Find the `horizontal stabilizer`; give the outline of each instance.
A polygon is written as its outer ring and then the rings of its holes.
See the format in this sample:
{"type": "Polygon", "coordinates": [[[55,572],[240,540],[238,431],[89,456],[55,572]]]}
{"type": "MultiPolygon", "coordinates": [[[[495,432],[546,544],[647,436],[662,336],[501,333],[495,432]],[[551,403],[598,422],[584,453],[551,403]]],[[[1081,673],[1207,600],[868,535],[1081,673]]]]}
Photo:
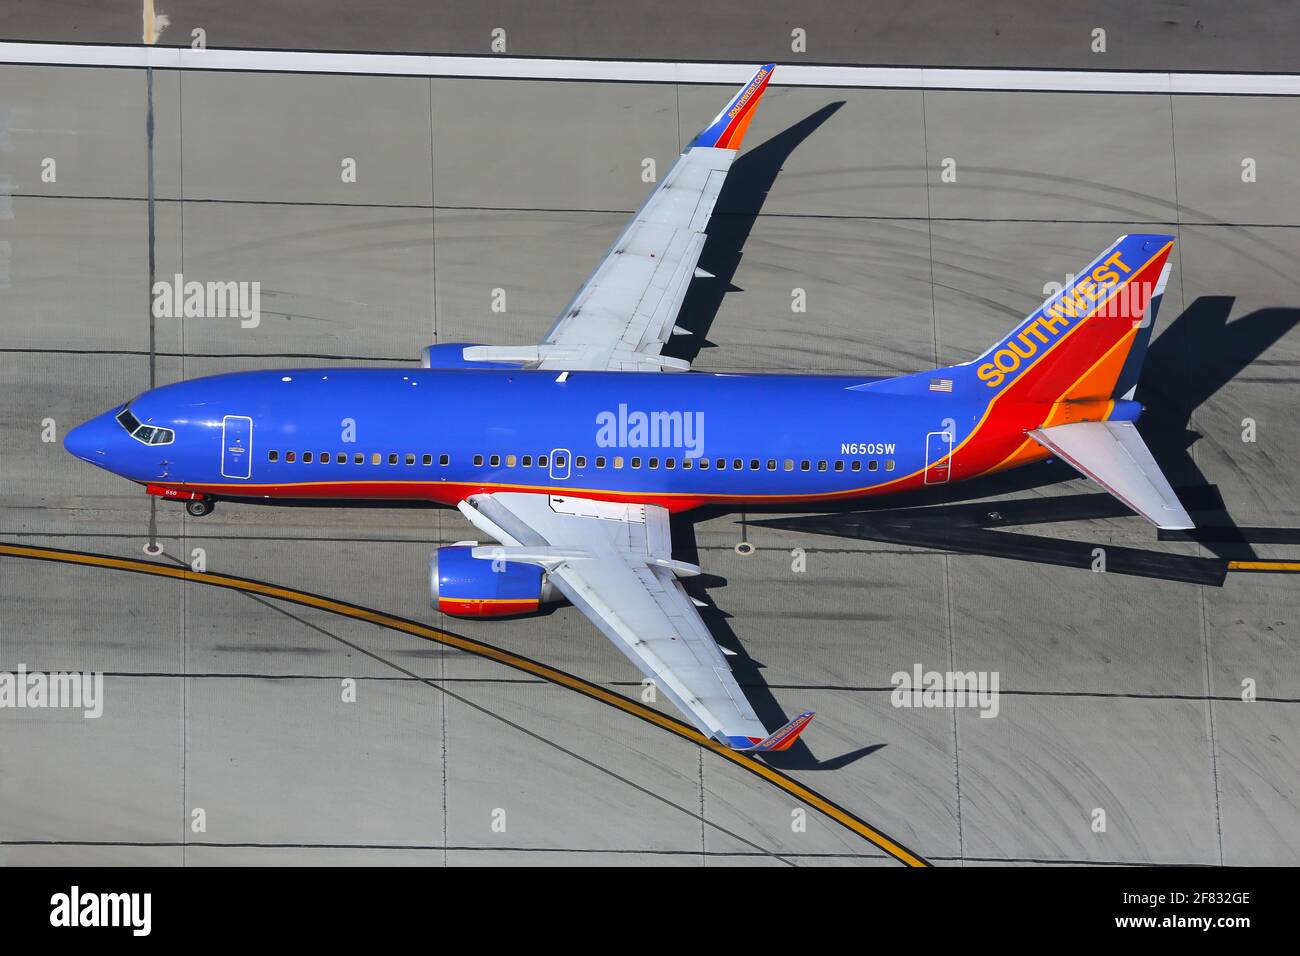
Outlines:
{"type": "Polygon", "coordinates": [[[1132,509],[1163,530],[1192,529],[1194,525],[1133,424],[1124,421],[1074,423],[1032,430],[1032,437],[1132,509]]]}

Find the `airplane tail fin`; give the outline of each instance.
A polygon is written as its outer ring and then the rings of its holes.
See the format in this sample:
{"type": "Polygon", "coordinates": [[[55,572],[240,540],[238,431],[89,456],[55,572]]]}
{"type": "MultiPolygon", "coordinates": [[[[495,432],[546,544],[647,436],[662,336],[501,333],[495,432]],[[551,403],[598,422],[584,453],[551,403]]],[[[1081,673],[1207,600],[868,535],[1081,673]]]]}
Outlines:
{"type": "Polygon", "coordinates": [[[1120,238],[1009,335],[971,364],[992,398],[1010,402],[1022,409],[1028,435],[1160,528],[1191,529],[1194,525],[1133,424],[1142,410],[1133,398],[1155,319],[1171,270],[1169,259],[1174,240],[1168,235],[1127,235],[1120,238]]]}
{"type": "Polygon", "coordinates": [[[1122,236],[999,343],[969,364],[989,395],[1016,402],[1039,403],[1052,408],[1043,425],[1109,417],[1109,402],[1131,396],[1149,342],[1153,319],[1168,278],[1173,236],[1139,234],[1122,236]]]}

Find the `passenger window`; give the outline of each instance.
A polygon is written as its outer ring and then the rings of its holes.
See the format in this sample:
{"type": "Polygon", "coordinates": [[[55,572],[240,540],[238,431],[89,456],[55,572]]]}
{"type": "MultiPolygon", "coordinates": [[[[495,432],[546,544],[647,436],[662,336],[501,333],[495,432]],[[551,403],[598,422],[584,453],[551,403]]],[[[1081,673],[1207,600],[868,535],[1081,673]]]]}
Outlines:
{"type": "Polygon", "coordinates": [[[878,464],[879,464],[877,460],[870,460],[868,463],[868,469],[870,472],[874,472],[878,470],[878,464]]]}
{"type": "Polygon", "coordinates": [[[431,454],[424,454],[422,457],[422,465],[427,466],[432,466],[433,458],[431,454]]]}
{"type": "Polygon", "coordinates": [[[278,451],[272,450],[268,452],[268,460],[272,462],[278,461],[278,451]]]}
{"type": "Polygon", "coordinates": [[[682,466],[683,470],[688,470],[692,469],[693,465],[693,460],[690,458],[684,458],[682,462],[682,466]]]}
{"type": "Polygon", "coordinates": [[[784,470],[788,472],[794,469],[794,459],[784,459],[784,470]]]}
{"type": "Polygon", "coordinates": [[[331,457],[330,452],[324,452],[320,454],[318,459],[319,463],[326,464],[330,463],[331,457]]]}
{"type": "Polygon", "coordinates": [[[725,470],[727,465],[726,459],[722,458],[718,458],[715,462],[716,470],[725,470]]]}
{"type": "Polygon", "coordinates": [[[313,459],[313,453],[309,452],[304,452],[303,454],[302,461],[305,463],[312,463],[313,459]]]}
{"type": "Polygon", "coordinates": [[[613,460],[613,467],[617,470],[621,470],[624,466],[624,460],[622,456],[615,456],[613,460]]]}
{"type": "Polygon", "coordinates": [[[473,458],[473,464],[476,466],[483,466],[483,455],[475,455],[473,458]]]}
{"type": "Polygon", "coordinates": [[[828,469],[828,464],[826,460],[818,460],[818,472],[824,472],[828,469]]]}
{"type": "Polygon", "coordinates": [[[744,463],[742,459],[737,458],[732,460],[732,470],[743,470],[744,466],[744,463]]]}
{"type": "Polygon", "coordinates": [[[381,464],[382,459],[380,453],[372,453],[371,458],[371,464],[376,466],[381,464]]]}
{"type": "Polygon", "coordinates": [[[834,462],[834,470],[837,472],[844,472],[844,463],[841,459],[834,462]]]}
{"type": "Polygon", "coordinates": [[[710,466],[710,460],[702,456],[699,460],[699,466],[700,470],[708,470],[710,466]]]}
{"type": "Polygon", "coordinates": [[[801,460],[800,465],[800,470],[805,472],[810,470],[811,464],[810,460],[801,460]]]}
{"type": "Polygon", "coordinates": [[[667,469],[675,469],[675,459],[671,458],[666,458],[664,461],[664,467],[667,469]]]}
{"type": "Polygon", "coordinates": [[[751,471],[759,470],[760,465],[760,461],[757,459],[751,459],[749,466],[751,471]]]}
{"type": "Polygon", "coordinates": [[[885,470],[892,472],[895,468],[895,462],[892,458],[886,461],[885,466],[885,470]]]}
{"type": "Polygon", "coordinates": [[[397,453],[390,453],[388,456],[388,465],[397,465],[399,457],[397,453]]]}
{"type": "Polygon", "coordinates": [[[639,469],[641,466],[641,459],[638,457],[632,457],[630,460],[630,467],[633,469],[639,469]]]}
{"type": "Polygon", "coordinates": [[[598,456],[595,461],[596,466],[598,469],[602,469],[606,467],[606,458],[602,456],[598,456]]]}
{"type": "Polygon", "coordinates": [[[450,460],[448,454],[442,454],[439,458],[439,462],[440,466],[447,466],[450,460]]]}
{"type": "Polygon", "coordinates": [[[414,453],[405,453],[405,464],[408,466],[413,466],[416,461],[416,457],[414,453]]]}
{"type": "Polygon", "coordinates": [[[769,459],[767,463],[767,471],[773,471],[777,470],[777,460],[773,459],[769,459]]]}
{"type": "Polygon", "coordinates": [[[347,464],[348,460],[348,457],[346,453],[336,453],[336,462],[339,464],[347,464]]]}
{"type": "Polygon", "coordinates": [[[489,461],[489,465],[492,467],[499,467],[501,460],[500,456],[495,454],[490,456],[489,461]]]}
{"type": "Polygon", "coordinates": [[[532,467],[532,455],[524,455],[522,458],[522,467],[532,467]]]}
{"type": "Polygon", "coordinates": [[[545,455],[541,455],[537,457],[537,464],[539,468],[544,468],[548,467],[549,456],[545,455]]]}
{"type": "Polygon", "coordinates": [[[861,471],[861,460],[853,460],[851,463],[851,471],[856,472],[861,471]]]}
{"type": "Polygon", "coordinates": [[[574,463],[576,468],[582,469],[586,467],[586,460],[585,456],[576,456],[574,463]]]}
{"type": "Polygon", "coordinates": [[[516,467],[517,461],[517,456],[513,454],[506,455],[506,466],[511,468],[516,467]]]}
{"type": "Polygon", "coordinates": [[[364,453],[354,453],[354,464],[360,465],[364,464],[364,453]]]}
{"type": "Polygon", "coordinates": [[[564,468],[566,464],[566,457],[562,455],[556,455],[554,458],[554,467],[558,469],[564,468]]]}
{"type": "Polygon", "coordinates": [[[286,452],[286,461],[291,463],[296,461],[296,453],[292,451],[286,452]]]}
{"type": "Polygon", "coordinates": [[[659,459],[656,457],[652,457],[648,459],[648,469],[657,469],[659,465],[659,459]]]}

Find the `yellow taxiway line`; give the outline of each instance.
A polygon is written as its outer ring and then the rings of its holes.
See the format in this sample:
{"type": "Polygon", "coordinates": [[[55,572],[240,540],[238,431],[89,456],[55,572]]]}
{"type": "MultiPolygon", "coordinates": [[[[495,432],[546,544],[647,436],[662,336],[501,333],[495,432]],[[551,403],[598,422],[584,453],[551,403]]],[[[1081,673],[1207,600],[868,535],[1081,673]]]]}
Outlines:
{"type": "Polygon", "coordinates": [[[1300,562],[1290,561],[1248,560],[1244,561],[1227,561],[1227,570],[1232,571],[1262,571],[1285,572],[1300,572],[1300,562]]]}
{"type": "Polygon", "coordinates": [[[504,649],[397,616],[304,591],[232,575],[194,571],[187,567],[93,553],[34,547],[0,542],[0,556],[7,556],[139,573],[255,594],[318,609],[404,633],[485,658],[567,688],[639,718],[699,746],[761,778],[849,830],[903,864],[916,867],[930,866],[926,860],[858,817],[780,771],[742,753],[736,752],[710,739],[683,722],[594,683],[504,649]]]}

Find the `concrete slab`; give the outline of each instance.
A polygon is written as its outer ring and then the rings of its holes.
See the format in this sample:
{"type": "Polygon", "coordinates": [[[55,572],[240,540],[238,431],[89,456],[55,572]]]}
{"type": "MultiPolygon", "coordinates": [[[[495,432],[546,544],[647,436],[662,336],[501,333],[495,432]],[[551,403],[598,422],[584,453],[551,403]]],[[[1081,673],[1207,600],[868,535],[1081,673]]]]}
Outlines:
{"type": "MultiPolygon", "coordinates": [[[[0,787],[0,841],[54,840],[123,843],[173,842],[179,840],[184,827],[183,781],[185,758],[181,721],[185,705],[182,678],[105,677],[103,681],[104,708],[100,718],[86,718],[81,709],[0,709],[0,759],[7,769],[0,787]]],[[[94,858],[93,852],[78,859],[94,858]]]]}
{"type": "MultiPolygon", "coordinates": [[[[1052,694],[1147,695],[1199,695],[1205,692],[1201,610],[1194,585],[1109,573],[1002,561],[968,555],[949,561],[955,670],[997,671],[1003,691],[1052,694]]],[[[948,670],[941,659],[931,669],[948,670]]]]}
{"type": "Polygon", "coordinates": [[[970,858],[1213,865],[1220,863],[1213,773],[1209,748],[1206,705],[1198,701],[1012,697],[1004,697],[999,717],[985,720],[969,709],[958,712],[958,737],[961,749],[962,825],[964,853],[970,858]],[[1105,811],[1106,832],[1093,832],[1094,810],[1105,811]]]}
{"type": "Polygon", "coordinates": [[[1300,777],[1300,765],[1292,704],[1214,703],[1217,765],[1223,823],[1222,834],[1224,864],[1231,866],[1296,866],[1298,856],[1293,835],[1300,826],[1300,805],[1296,782],[1300,777]]]}
{"type": "Polygon", "coordinates": [[[926,149],[931,215],[938,218],[1104,222],[1139,220],[1161,222],[1171,219],[1176,204],[1169,97],[1150,95],[1043,94],[939,91],[925,94],[926,149]],[[942,177],[948,160],[953,160],[954,181],[942,177]]]}
{"type": "Polygon", "coordinates": [[[436,693],[422,684],[370,683],[353,703],[343,702],[337,688],[314,681],[275,681],[253,677],[189,679],[185,705],[185,814],[200,808],[206,812],[206,830],[200,841],[243,843],[341,843],[433,845],[443,839],[442,709],[436,693]]]}
{"type": "Polygon", "coordinates": [[[304,355],[361,359],[418,357],[422,348],[434,340],[433,303],[434,274],[432,214],[428,209],[391,209],[337,205],[261,205],[217,203],[185,203],[185,280],[260,283],[260,322],[248,327],[240,317],[170,320],[182,323],[186,351],[192,354],[304,355]]]}
{"type": "MultiPolygon", "coordinates": [[[[432,81],[437,202],[439,206],[600,211],[618,210],[629,214],[640,205],[652,182],[661,178],[680,152],[677,130],[677,89],[671,85],[583,84],[549,81],[484,81],[443,78],[432,81]],[[654,180],[642,180],[645,159],[654,160],[654,180]]],[[[725,94],[712,109],[714,114],[726,101],[725,94]]]]}
{"type": "Polygon", "coordinates": [[[1300,217],[1300,176],[1292,161],[1292,146],[1300,135],[1300,103],[1283,98],[1174,97],[1172,103],[1181,221],[1188,222],[1295,224],[1300,217]],[[1254,176],[1254,182],[1243,181],[1243,176],[1254,176]],[[1242,164],[1253,159],[1250,170],[1242,164]]]}
{"type": "MultiPolygon", "coordinates": [[[[148,211],[146,201],[106,199],[16,196],[12,204],[13,217],[3,224],[3,234],[9,245],[8,286],[4,290],[6,304],[15,320],[6,323],[3,346],[8,350],[90,350],[105,352],[148,352],[150,316],[153,302],[148,272],[148,211]]],[[[174,206],[159,204],[155,221],[157,276],[168,279],[181,268],[179,211],[174,206]]],[[[162,321],[155,323],[156,347],[161,352],[178,353],[182,344],[173,324],[162,321]]]]}
{"type": "Polygon", "coordinates": [[[429,80],[418,78],[188,72],[183,75],[185,199],[283,203],[374,204],[427,207],[432,203],[432,143],[430,131],[429,80]],[[355,180],[345,180],[344,161],[354,160],[355,180]]]}
{"type": "MultiPolygon", "coordinates": [[[[147,79],[143,71],[0,64],[0,141],[5,143],[0,171],[13,195],[145,198],[149,194],[146,121],[147,79]]],[[[155,118],[154,159],[155,187],[159,196],[178,195],[180,179],[179,72],[157,70],[152,77],[155,118]]]]}

